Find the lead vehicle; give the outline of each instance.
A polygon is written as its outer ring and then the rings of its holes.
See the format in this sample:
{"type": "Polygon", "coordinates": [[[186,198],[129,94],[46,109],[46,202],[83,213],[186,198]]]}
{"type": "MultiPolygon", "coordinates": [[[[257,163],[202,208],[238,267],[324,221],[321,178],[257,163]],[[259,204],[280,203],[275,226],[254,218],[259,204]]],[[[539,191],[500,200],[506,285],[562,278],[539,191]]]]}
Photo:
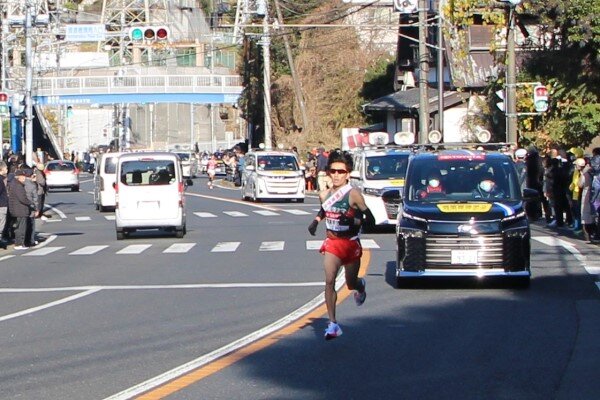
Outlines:
{"type": "Polygon", "coordinates": [[[516,171],[512,159],[508,156],[498,152],[466,150],[442,150],[431,152],[422,152],[412,156],[407,170],[405,186],[399,209],[396,232],[397,244],[397,259],[396,276],[397,286],[402,287],[418,278],[433,277],[511,277],[519,286],[528,286],[530,279],[530,229],[524,208],[524,201],[536,199],[537,192],[528,188],[521,193],[516,171]]]}

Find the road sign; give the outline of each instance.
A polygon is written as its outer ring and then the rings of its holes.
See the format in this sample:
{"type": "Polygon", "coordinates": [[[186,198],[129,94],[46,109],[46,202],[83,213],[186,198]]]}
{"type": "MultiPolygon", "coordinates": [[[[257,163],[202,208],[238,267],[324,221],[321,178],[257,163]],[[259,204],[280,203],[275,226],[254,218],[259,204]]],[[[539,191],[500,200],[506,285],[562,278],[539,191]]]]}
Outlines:
{"type": "Polygon", "coordinates": [[[101,41],[105,40],[106,34],[105,24],[72,24],[70,25],[66,25],[65,32],[65,40],[72,42],[92,42],[101,41]]]}

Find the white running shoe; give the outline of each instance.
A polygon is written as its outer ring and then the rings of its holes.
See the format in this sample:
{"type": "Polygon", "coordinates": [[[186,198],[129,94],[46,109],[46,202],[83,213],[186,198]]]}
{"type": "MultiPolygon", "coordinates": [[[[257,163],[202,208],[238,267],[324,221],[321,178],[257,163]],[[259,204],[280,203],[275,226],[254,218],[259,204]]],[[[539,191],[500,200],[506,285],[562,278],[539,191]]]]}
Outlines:
{"type": "Polygon", "coordinates": [[[329,322],[327,329],[325,331],[325,340],[331,340],[336,338],[342,335],[343,332],[338,324],[333,322],[329,322]]]}
{"type": "Polygon", "coordinates": [[[357,306],[360,306],[365,302],[366,298],[366,282],[364,278],[362,278],[358,279],[362,282],[363,289],[361,293],[357,290],[355,290],[354,295],[354,299],[357,306]]]}

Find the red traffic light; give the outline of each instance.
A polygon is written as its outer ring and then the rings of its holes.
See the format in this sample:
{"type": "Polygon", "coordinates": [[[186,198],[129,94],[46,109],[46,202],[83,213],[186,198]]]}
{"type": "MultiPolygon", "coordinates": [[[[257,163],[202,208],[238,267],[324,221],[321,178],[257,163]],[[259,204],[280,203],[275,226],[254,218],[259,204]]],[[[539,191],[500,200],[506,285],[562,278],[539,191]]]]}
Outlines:
{"type": "Polygon", "coordinates": [[[535,96],[543,97],[547,97],[548,95],[548,91],[546,87],[544,86],[536,86],[535,89],[535,96]]]}
{"type": "Polygon", "coordinates": [[[168,32],[167,28],[161,27],[156,30],[156,38],[159,40],[166,40],[168,37],[168,32]]]}
{"type": "Polygon", "coordinates": [[[7,103],[8,101],[8,97],[9,97],[7,93],[1,92],[0,95],[0,103],[7,103]]]}

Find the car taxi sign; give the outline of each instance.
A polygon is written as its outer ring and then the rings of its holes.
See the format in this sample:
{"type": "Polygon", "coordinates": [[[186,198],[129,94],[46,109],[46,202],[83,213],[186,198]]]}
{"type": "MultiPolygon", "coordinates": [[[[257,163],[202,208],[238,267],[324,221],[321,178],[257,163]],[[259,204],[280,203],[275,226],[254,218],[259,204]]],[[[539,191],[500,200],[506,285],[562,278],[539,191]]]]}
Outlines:
{"type": "Polygon", "coordinates": [[[465,204],[436,204],[439,210],[444,213],[482,213],[487,212],[491,209],[492,205],[491,203],[467,203],[465,204]]]}

